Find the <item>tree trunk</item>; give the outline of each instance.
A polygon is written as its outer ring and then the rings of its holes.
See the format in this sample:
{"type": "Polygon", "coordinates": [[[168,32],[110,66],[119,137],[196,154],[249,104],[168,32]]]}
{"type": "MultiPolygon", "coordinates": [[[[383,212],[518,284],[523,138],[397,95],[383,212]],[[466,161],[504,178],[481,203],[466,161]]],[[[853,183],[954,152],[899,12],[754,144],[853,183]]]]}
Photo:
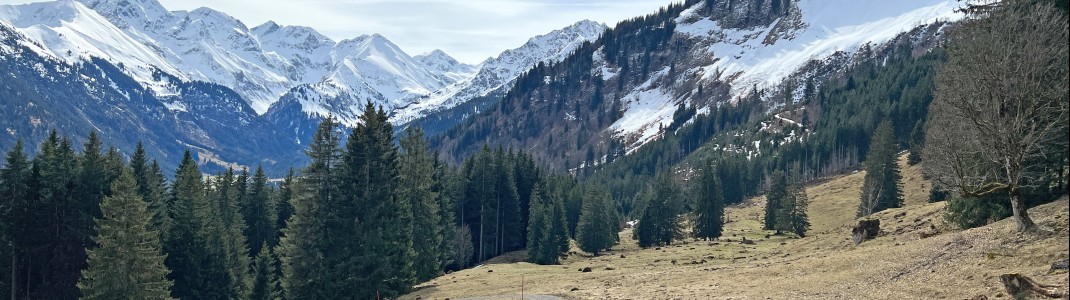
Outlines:
{"type": "Polygon", "coordinates": [[[10,265],[11,270],[10,274],[11,290],[10,292],[11,300],[17,300],[17,257],[15,253],[15,249],[12,249],[11,258],[11,267],[10,265]]]}
{"type": "Polygon", "coordinates": [[[484,206],[485,205],[481,204],[480,215],[480,225],[479,242],[480,246],[479,251],[479,258],[477,262],[481,262],[484,258],[484,232],[483,227],[485,223],[484,210],[484,206]]]}
{"type": "Polygon", "coordinates": [[[1023,298],[1032,297],[1036,295],[1041,295],[1050,298],[1059,298],[1064,295],[1055,290],[1050,290],[1055,286],[1040,284],[1029,278],[1016,273],[1014,274],[1004,274],[1000,276],[1001,281],[1009,294],[1017,299],[1020,297],[1023,298]]]}
{"type": "Polygon", "coordinates": [[[1016,192],[1011,196],[1012,211],[1017,225],[1018,232],[1025,232],[1034,229],[1036,226],[1028,214],[1027,208],[1025,203],[1021,196],[1016,192]]]}

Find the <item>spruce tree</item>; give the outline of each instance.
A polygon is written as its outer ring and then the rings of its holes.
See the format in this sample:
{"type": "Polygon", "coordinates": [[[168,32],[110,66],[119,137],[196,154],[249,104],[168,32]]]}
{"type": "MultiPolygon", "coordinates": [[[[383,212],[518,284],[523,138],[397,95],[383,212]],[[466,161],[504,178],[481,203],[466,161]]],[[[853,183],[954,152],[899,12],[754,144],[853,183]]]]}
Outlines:
{"type": "Polygon", "coordinates": [[[616,241],[616,221],[612,219],[612,215],[609,211],[615,208],[610,207],[611,199],[609,193],[601,187],[589,188],[583,204],[579,222],[577,229],[577,245],[583,250],[597,256],[599,252],[609,249],[616,241]]]}
{"type": "Polygon", "coordinates": [[[326,267],[323,265],[324,253],[320,250],[322,241],[321,230],[322,226],[321,219],[316,216],[319,209],[313,198],[306,193],[302,193],[294,202],[294,213],[287,223],[287,227],[283,231],[278,250],[281,269],[283,275],[280,282],[285,299],[319,299],[328,298],[330,294],[325,294],[324,286],[327,279],[322,272],[326,267]]]}
{"type": "Polygon", "coordinates": [[[549,230],[546,234],[546,241],[542,242],[548,246],[547,251],[554,253],[550,260],[557,262],[560,256],[567,253],[570,249],[567,220],[562,192],[558,191],[543,197],[548,197],[550,201],[548,209],[549,215],[547,221],[550,225],[549,230]]]}
{"type": "Polygon", "coordinates": [[[269,250],[271,248],[265,243],[258,247],[260,249],[253,262],[253,270],[254,278],[249,299],[254,300],[271,300],[276,299],[277,294],[276,287],[278,281],[275,258],[269,250]]]}
{"type": "Polygon", "coordinates": [[[100,217],[99,204],[108,189],[109,183],[104,164],[105,157],[102,154],[102,144],[96,132],[90,132],[89,136],[84,146],[82,153],[78,170],[78,179],[75,198],[76,197],[81,199],[82,209],[85,213],[81,215],[84,228],[93,228],[93,220],[100,217]]]}
{"type": "Polygon", "coordinates": [[[164,257],[160,235],[151,229],[152,215],[147,208],[147,204],[141,199],[132,171],[123,170],[122,175],[111,185],[112,195],[104,198],[101,207],[103,217],[96,220],[98,232],[93,240],[97,246],[88,251],[88,268],[82,271],[77,285],[81,292],[81,299],[170,299],[171,281],[167,279],[168,270],[164,265],[164,257]]]}
{"type": "Polygon", "coordinates": [[[697,239],[712,240],[720,237],[723,230],[724,198],[721,181],[711,162],[707,162],[704,169],[700,170],[692,191],[692,196],[695,200],[696,214],[692,232],[693,236],[697,239]]]}
{"type": "Polygon", "coordinates": [[[494,208],[495,214],[493,218],[495,223],[493,253],[498,256],[503,253],[520,249],[524,243],[523,228],[525,227],[520,216],[520,201],[515,174],[515,161],[512,155],[507,154],[504,149],[499,147],[493,154],[494,177],[494,208]]]}
{"type": "Polygon", "coordinates": [[[292,202],[294,201],[295,193],[295,189],[294,187],[296,178],[294,170],[290,169],[280,185],[278,191],[274,194],[275,198],[274,202],[276,215],[275,228],[277,232],[277,236],[275,246],[282,235],[282,230],[287,227],[287,221],[293,214],[294,208],[292,202]]]}
{"type": "Polygon", "coordinates": [[[911,165],[915,165],[921,161],[922,157],[922,152],[924,148],[924,141],[925,131],[924,120],[918,120],[912,130],[909,141],[909,155],[908,153],[907,163],[911,165]]]}
{"type": "MultiPolygon", "coordinates": [[[[384,297],[395,297],[408,291],[414,282],[413,259],[413,225],[412,205],[409,200],[397,195],[399,174],[398,161],[398,151],[394,143],[393,130],[384,111],[368,103],[358,125],[350,135],[343,158],[342,177],[347,184],[341,188],[348,196],[337,209],[343,209],[335,213],[343,220],[355,220],[356,229],[350,232],[340,231],[335,236],[357,233],[360,245],[354,245],[348,251],[336,252],[341,256],[328,260],[333,265],[342,266],[339,271],[346,270],[349,264],[359,270],[372,270],[355,276],[344,274],[350,278],[355,278],[355,282],[339,281],[338,288],[355,297],[374,297],[377,293],[384,297]],[[356,250],[349,255],[343,253],[356,250]]],[[[329,234],[350,225],[337,224],[327,226],[325,231],[329,234]]]]}
{"type": "Polygon", "coordinates": [[[412,243],[415,259],[412,263],[417,281],[423,281],[431,279],[440,274],[441,268],[439,249],[443,239],[442,232],[439,222],[439,209],[434,189],[435,177],[434,162],[429,153],[429,149],[422,130],[415,127],[409,127],[405,129],[406,135],[401,138],[400,144],[402,152],[400,159],[400,175],[398,187],[398,197],[404,198],[411,204],[413,221],[412,228],[412,243]]]}
{"type": "Polygon", "coordinates": [[[334,294],[327,290],[328,278],[326,261],[324,223],[328,217],[326,208],[338,194],[338,165],[341,161],[339,144],[340,138],[334,118],[328,117],[320,123],[306,152],[311,162],[304,169],[300,178],[292,187],[294,194],[292,200],[293,215],[287,220],[279,246],[279,257],[283,275],[281,282],[284,298],[289,299],[314,299],[327,298],[334,294]]]}
{"type": "Polygon", "coordinates": [[[451,240],[455,233],[456,227],[455,222],[455,212],[457,208],[456,204],[459,190],[458,188],[459,182],[457,172],[439,159],[437,153],[431,156],[434,160],[434,178],[432,188],[438,207],[437,225],[440,230],[441,238],[438,251],[440,265],[438,270],[445,270],[450,265],[456,264],[453,260],[454,256],[451,240]]]}
{"type": "Polygon", "coordinates": [[[900,185],[901,177],[896,155],[898,148],[891,121],[885,118],[878,126],[874,133],[864,166],[866,173],[863,184],[857,216],[866,216],[890,208],[903,207],[903,198],[900,185]]]}
{"type": "Polygon", "coordinates": [[[527,231],[527,251],[528,261],[537,264],[549,264],[547,254],[548,247],[542,243],[545,239],[546,233],[550,229],[546,220],[549,215],[542,200],[539,195],[533,194],[531,200],[529,210],[529,221],[527,231]]]}
{"type": "Polygon", "coordinates": [[[681,195],[679,188],[668,173],[657,176],[652,184],[648,186],[643,196],[646,200],[646,205],[643,209],[639,222],[633,234],[640,247],[647,247],[657,245],[669,245],[673,240],[683,238],[683,229],[679,218],[680,204],[677,202],[681,195]]]}
{"type": "Polygon", "coordinates": [[[26,257],[31,218],[30,212],[32,203],[31,177],[31,165],[24,151],[22,141],[18,140],[13,148],[7,153],[3,168],[0,168],[0,254],[0,277],[5,284],[0,286],[0,296],[16,298],[19,290],[18,282],[20,277],[18,271],[20,263],[26,257]]]}
{"type": "Polygon", "coordinates": [[[796,183],[791,189],[793,196],[791,226],[788,230],[800,237],[805,237],[811,225],[807,213],[809,201],[805,189],[800,183],[796,183]]]}
{"type": "Polygon", "coordinates": [[[278,235],[275,228],[276,224],[276,206],[272,201],[272,191],[268,184],[268,180],[263,170],[262,166],[258,166],[254,174],[244,201],[243,211],[242,211],[246,226],[245,235],[250,246],[249,253],[261,253],[260,248],[264,245],[271,246],[277,244],[277,240],[278,235]]]}
{"type": "Polygon", "coordinates": [[[210,243],[221,240],[221,238],[210,235],[218,231],[222,223],[218,215],[218,208],[210,204],[205,184],[202,180],[202,175],[190,152],[186,151],[176,173],[172,191],[171,209],[172,223],[171,230],[164,244],[164,248],[167,255],[166,264],[171,271],[170,277],[174,283],[171,296],[181,299],[221,298],[226,296],[227,286],[225,268],[218,252],[209,251],[210,243]]]}
{"type": "Polygon", "coordinates": [[[777,210],[776,215],[777,220],[775,229],[779,232],[792,232],[800,237],[804,237],[810,226],[807,214],[808,198],[804,188],[798,180],[794,180],[787,188],[784,198],[779,202],[780,206],[777,210]]]}
{"type": "Polygon", "coordinates": [[[86,259],[85,250],[92,228],[84,221],[90,214],[79,198],[76,188],[78,184],[78,158],[73,149],[70,140],[60,138],[54,129],[42,144],[40,152],[34,160],[36,188],[36,201],[38,205],[33,206],[30,212],[31,219],[28,249],[48,249],[48,251],[27,251],[28,264],[26,271],[30,274],[24,274],[28,280],[25,287],[30,298],[66,299],[78,297],[78,290],[76,284],[80,272],[85,266],[86,259]]]}
{"type": "Polygon", "coordinates": [[[150,164],[145,150],[140,141],[136,147],[134,153],[130,159],[129,166],[138,185],[140,194],[143,200],[148,204],[148,208],[153,217],[152,222],[152,229],[160,234],[163,240],[167,240],[166,235],[170,232],[171,219],[168,212],[167,195],[166,196],[167,188],[163,173],[158,164],[154,159],[150,164]]]}
{"type": "Polygon", "coordinates": [[[248,297],[250,292],[251,278],[249,273],[250,261],[247,241],[243,233],[246,227],[241,214],[241,194],[246,182],[241,175],[235,177],[232,169],[228,169],[222,176],[217,176],[214,187],[211,191],[214,205],[210,206],[207,212],[203,217],[206,222],[202,231],[201,236],[208,239],[207,245],[212,264],[220,263],[225,270],[224,277],[217,283],[226,283],[226,288],[224,292],[228,298],[244,299],[248,297]]]}
{"type": "Polygon", "coordinates": [[[778,210],[782,208],[782,203],[788,196],[788,186],[787,179],[783,171],[777,170],[772,173],[768,179],[769,183],[769,188],[766,197],[766,205],[764,209],[764,230],[776,230],[778,234],[781,232],[780,228],[777,224],[778,218],[778,210]]]}

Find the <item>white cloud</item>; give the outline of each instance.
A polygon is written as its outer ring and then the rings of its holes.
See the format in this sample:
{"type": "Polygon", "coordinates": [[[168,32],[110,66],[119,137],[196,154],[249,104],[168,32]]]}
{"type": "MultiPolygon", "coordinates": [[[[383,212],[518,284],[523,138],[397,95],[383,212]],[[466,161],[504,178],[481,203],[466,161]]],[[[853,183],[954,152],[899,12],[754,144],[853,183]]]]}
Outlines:
{"type": "MultiPolygon", "coordinates": [[[[379,33],[397,44],[412,55],[440,49],[467,63],[477,63],[504,50],[522,45],[528,38],[570,25],[585,18],[612,26],[621,20],[655,12],[659,7],[669,4],[669,0],[582,0],[576,1],[554,0],[295,0],[158,0],[170,10],[190,10],[204,6],[227,13],[241,20],[250,28],[272,19],[280,24],[309,26],[336,40],[356,37],[362,34],[379,33]]],[[[26,0],[0,0],[0,4],[33,2],[26,0]]]]}

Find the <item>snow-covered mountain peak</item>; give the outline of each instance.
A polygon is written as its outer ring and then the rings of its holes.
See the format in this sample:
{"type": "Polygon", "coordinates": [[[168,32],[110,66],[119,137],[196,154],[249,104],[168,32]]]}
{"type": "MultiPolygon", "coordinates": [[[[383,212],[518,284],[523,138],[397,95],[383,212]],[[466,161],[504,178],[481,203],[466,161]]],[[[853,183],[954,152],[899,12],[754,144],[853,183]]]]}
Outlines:
{"type": "Polygon", "coordinates": [[[584,42],[596,40],[608,27],[603,24],[588,20],[582,20],[567,27],[530,38],[525,44],[518,48],[505,51],[497,57],[484,62],[484,70],[488,67],[499,69],[504,69],[525,71],[530,67],[540,62],[559,61],[568,55],[584,42]]]}
{"type": "Polygon", "coordinates": [[[225,13],[205,7],[201,7],[188,12],[185,17],[194,21],[200,22],[207,25],[217,26],[227,26],[222,28],[233,28],[238,29],[243,32],[248,32],[248,29],[245,24],[233,17],[225,13]]]}
{"type": "Polygon", "coordinates": [[[309,83],[321,80],[331,66],[331,52],[336,44],[333,40],[308,27],[300,26],[283,26],[271,21],[249,29],[250,33],[255,36],[263,50],[270,56],[277,56],[286,62],[285,70],[288,77],[300,83],[309,83]]]}
{"type": "Polygon", "coordinates": [[[0,18],[10,22],[11,25],[18,28],[29,27],[46,27],[53,28],[63,26],[64,23],[69,23],[80,17],[87,9],[83,5],[70,1],[57,1],[53,2],[37,2],[15,5],[0,6],[0,18]]]}
{"type": "Polygon", "coordinates": [[[434,62],[445,62],[451,64],[459,63],[452,57],[440,49],[435,49],[435,50],[413,56],[415,58],[421,61],[434,62]]]}
{"type": "Polygon", "coordinates": [[[118,27],[123,29],[134,28],[141,30],[147,27],[157,27],[167,21],[172,17],[172,13],[170,12],[156,0],[77,0],[95,11],[109,20],[118,27]]]}
{"type": "Polygon", "coordinates": [[[459,82],[474,75],[478,68],[474,66],[462,63],[458,61],[440,49],[437,49],[430,52],[414,56],[413,58],[422,64],[431,71],[440,73],[449,78],[451,82],[459,82]]]}
{"type": "MultiPolygon", "coordinates": [[[[447,109],[494,92],[510,88],[518,76],[540,62],[556,62],[565,58],[585,42],[596,40],[608,28],[603,24],[587,20],[583,20],[558,30],[531,38],[522,46],[504,51],[500,55],[488,59],[479,65],[478,70],[474,76],[450,85],[429,95],[427,99],[404,108],[393,115],[391,121],[398,124],[409,122],[436,110],[447,109]]],[[[435,55],[433,51],[423,59],[429,59],[435,55]]]]}

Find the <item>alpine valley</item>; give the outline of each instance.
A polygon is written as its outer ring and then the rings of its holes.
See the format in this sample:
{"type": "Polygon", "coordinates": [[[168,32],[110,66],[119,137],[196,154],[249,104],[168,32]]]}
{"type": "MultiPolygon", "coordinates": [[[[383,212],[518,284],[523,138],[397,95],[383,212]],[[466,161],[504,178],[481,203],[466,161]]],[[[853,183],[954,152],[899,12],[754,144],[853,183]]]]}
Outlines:
{"type": "MultiPolygon", "coordinates": [[[[140,139],[151,154],[168,163],[190,148],[209,171],[261,164],[274,176],[304,161],[303,150],[320,119],[329,115],[351,128],[368,102],[385,110],[399,130],[410,124],[424,127],[444,156],[459,160],[486,144],[531,150],[536,159],[560,171],[616,160],[684,124],[748,100],[758,100],[762,112],[804,100],[804,94],[861,62],[888,58],[896,45],[923,52],[930,48],[947,23],[961,18],[956,0],[885,1],[876,4],[853,1],[719,1],[672,4],[653,14],[625,21],[612,28],[588,20],[532,38],[528,42],[475,65],[462,64],[441,50],[412,56],[377,33],[336,42],[308,27],[280,25],[272,22],[250,27],[225,13],[208,8],[172,12],[154,0],[63,0],[0,7],[0,74],[3,78],[0,147],[10,147],[19,137],[29,144],[40,142],[52,128],[72,137],[99,130],[107,143],[128,153],[140,139]]],[[[739,151],[760,151],[762,140],[733,146],[739,151]]]]}
{"type": "MultiPolygon", "coordinates": [[[[517,77],[534,64],[558,62],[584,43],[600,37],[606,26],[589,20],[530,39],[527,43],[476,65],[462,64],[440,50],[412,56],[381,35],[371,34],[336,42],[308,27],[279,25],[271,21],[251,28],[225,13],[207,8],[171,12],[155,0],[58,1],[0,6],[0,68],[4,81],[0,105],[1,147],[11,147],[19,137],[27,143],[39,143],[52,128],[72,137],[94,130],[102,133],[106,143],[129,153],[140,139],[152,155],[169,162],[191,148],[209,172],[227,167],[264,165],[269,172],[278,175],[304,160],[303,145],[321,119],[329,115],[351,127],[368,102],[389,112],[398,125],[443,111],[464,117],[497,102],[517,77]]],[[[454,122],[438,122],[439,127],[451,126],[454,122]]],[[[165,169],[172,170],[175,165],[165,163],[165,169]]]]}
{"type": "MultiPolygon", "coordinates": [[[[352,28],[364,21],[412,22],[390,40],[379,32],[340,40],[329,30],[267,22],[251,27],[219,9],[172,10],[155,0],[0,0],[0,18],[0,186],[0,298],[20,299],[1067,299],[1070,249],[1070,5],[1067,0],[668,0],[658,10],[607,25],[573,16],[628,15],[643,0],[265,1],[332,13],[328,26],[352,28]],[[410,41],[443,40],[442,49],[412,56],[402,49],[410,41]],[[461,49],[497,53],[475,65],[461,49]],[[531,37],[510,32],[552,27],[572,25],[531,37]],[[503,37],[526,42],[513,49],[496,45],[503,37]]],[[[249,16],[279,18],[305,15],[266,4],[249,16]]],[[[262,0],[229,0],[220,6],[262,0]]]]}

